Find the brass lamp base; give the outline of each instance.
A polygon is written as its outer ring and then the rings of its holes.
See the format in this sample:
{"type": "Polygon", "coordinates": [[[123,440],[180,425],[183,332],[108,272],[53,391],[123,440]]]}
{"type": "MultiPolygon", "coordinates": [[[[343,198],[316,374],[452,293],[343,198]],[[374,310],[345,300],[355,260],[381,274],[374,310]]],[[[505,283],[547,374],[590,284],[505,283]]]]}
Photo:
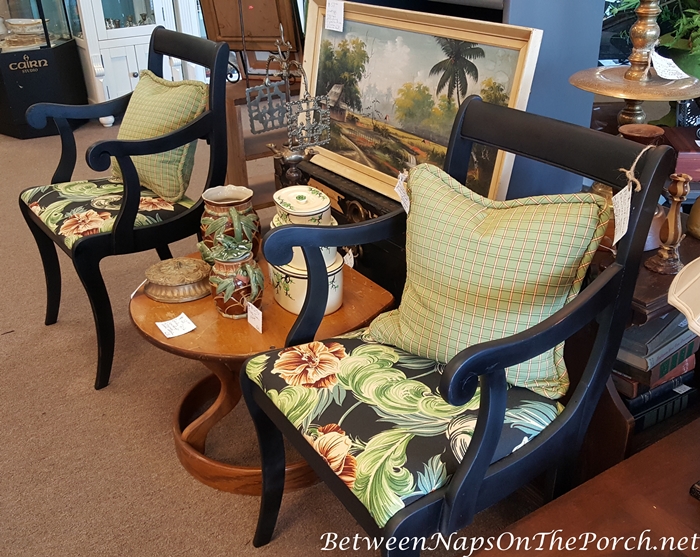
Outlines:
{"type": "Polygon", "coordinates": [[[675,246],[663,246],[662,244],[656,254],[645,261],[645,267],[650,270],[659,274],[674,275],[678,273],[684,266],[680,259],[677,247],[675,246]]]}

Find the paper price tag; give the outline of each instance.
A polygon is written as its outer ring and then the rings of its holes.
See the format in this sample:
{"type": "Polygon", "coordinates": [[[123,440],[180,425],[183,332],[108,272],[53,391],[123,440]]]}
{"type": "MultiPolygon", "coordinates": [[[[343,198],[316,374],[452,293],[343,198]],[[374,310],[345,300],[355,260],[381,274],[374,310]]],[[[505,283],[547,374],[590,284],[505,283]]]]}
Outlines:
{"type": "Polygon", "coordinates": [[[352,249],[348,249],[343,259],[344,259],[344,263],[351,268],[355,267],[354,266],[354,255],[352,251],[352,249]]]}
{"type": "Polygon", "coordinates": [[[148,280],[149,279],[145,279],[142,283],[140,283],[131,295],[130,298],[133,299],[137,292],[148,280]]]}
{"type": "Polygon", "coordinates": [[[249,302],[247,302],[247,319],[249,324],[255,328],[258,332],[262,334],[262,311],[249,302]]]}
{"type": "Polygon", "coordinates": [[[195,324],[183,313],[175,318],[168,321],[155,323],[164,335],[168,338],[179,336],[189,332],[196,328],[195,324]]]}
{"type": "Polygon", "coordinates": [[[399,174],[397,183],[394,189],[397,193],[399,197],[401,203],[406,213],[408,214],[410,210],[410,199],[407,193],[404,185],[407,178],[408,174],[404,172],[399,174]]]}
{"type": "Polygon", "coordinates": [[[343,32],[344,12],[344,2],[336,0],[327,0],[326,6],[325,29],[334,31],[343,32]]]}
{"type": "Polygon", "coordinates": [[[651,53],[653,66],[658,76],[664,79],[672,80],[689,78],[689,76],[678,67],[672,59],[663,57],[654,50],[651,53]]]}
{"type": "Polygon", "coordinates": [[[686,392],[690,391],[691,389],[688,385],[682,384],[684,385],[678,385],[680,386],[674,388],[673,391],[679,394],[683,394],[686,392]]]}
{"type": "Polygon", "coordinates": [[[632,190],[632,186],[629,184],[612,197],[615,225],[615,231],[613,245],[616,245],[619,240],[625,235],[628,229],[632,190]]]}

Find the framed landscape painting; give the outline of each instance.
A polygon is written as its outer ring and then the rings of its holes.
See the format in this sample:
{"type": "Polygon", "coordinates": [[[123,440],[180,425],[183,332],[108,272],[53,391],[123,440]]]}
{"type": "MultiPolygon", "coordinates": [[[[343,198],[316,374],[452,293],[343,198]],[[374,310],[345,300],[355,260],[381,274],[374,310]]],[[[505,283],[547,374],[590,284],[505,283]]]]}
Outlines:
{"type": "MultiPolygon", "coordinates": [[[[331,142],[321,148],[315,147],[314,163],[394,199],[399,199],[394,189],[399,173],[421,163],[428,162],[442,167],[453,122],[459,105],[468,95],[478,94],[486,101],[524,110],[527,103],[542,35],[540,30],[515,26],[345,2],[343,32],[325,30],[325,0],[309,0],[303,66],[308,77],[310,95],[327,95],[331,121],[331,142]]],[[[471,189],[493,199],[505,199],[514,156],[478,144],[474,149],[466,182],[471,189]]]]}

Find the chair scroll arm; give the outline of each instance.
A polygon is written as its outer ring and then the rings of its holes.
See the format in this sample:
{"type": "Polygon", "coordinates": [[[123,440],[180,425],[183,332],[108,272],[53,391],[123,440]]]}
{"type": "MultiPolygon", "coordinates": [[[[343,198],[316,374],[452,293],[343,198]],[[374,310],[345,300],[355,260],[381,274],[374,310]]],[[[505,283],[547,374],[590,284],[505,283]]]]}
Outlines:
{"type": "Polygon", "coordinates": [[[139,205],[141,192],[141,186],[139,178],[131,157],[139,155],[147,155],[167,151],[195,140],[205,134],[210,127],[211,113],[205,113],[185,126],[171,133],[158,137],[142,140],[115,140],[101,141],[94,144],[87,150],[86,157],[88,165],[96,171],[105,171],[111,164],[111,156],[115,157],[121,169],[124,185],[124,195],[120,209],[111,232],[114,254],[133,252],[134,248],[134,242],[133,231],[139,205]]]}
{"type": "Polygon", "coordinates": [[[27,122],[33,127],[39,129],[46,126],[48,118],[81,119],[96,119],[107,116],[119,115],[124,113],[131,97],[131,92],[129,94],[101,103],[86,105],[72,105],[52,103],[38,103],[33,105],[27,109],[26,116],[27,122]]]}
{"type": "Polygon", "coordinates": [[[97,142],[88,148],[86,155],[86,161],[93,170],[100,171],[107,170],[111,163],[110,156],[120,157],[155,154],[168,151],[196,140],[202,137],[210,130],[212,113],[206,112],[188,124],[168,134],[151,138],[139,140],[109,140],[97,142]]]}
{"type": "Polygon", "coordinates": [[[454,405],[463,405],[474,396],[478,384],[479,376],[501,370],[528,360],[563,342],[593,319],[616,299],[623,275],[623,267],[615,262],[608,267],[572,301],[546,319],[536,325],[509,337],[490,341],[471,346],[457,353],[446,365],[440,381],[440,391],[447,402],[454,405]]]}
{"type": "Polygon", "coordinates": [[[26,116],[28,124],[37,129],[45,128],[49,118],[53,118],[61,139],[61,156],[51,181],[53,184],[71,181],[77,158],[76,144],[72,128],[68,121],[74,119],[86,119],[120,113],[124,111],[128,102],[130,94],[108,102],[95,105],[67,105],[52,103],[37,103],[27,109],[26,116]]]}
{"type": "Polygon", "coordinates": [[[324,314],[328,293],[328,280],[327,271],[319,248],[325,246],[337,246],[363,244],[397,236],[405,230],[406,213],[401,209],[385,215],[360,223],[330,227],[325,226],[287,225],[276,228],[266,234],[263,245],[263,252],[268,262],[280,266],[290,262],[293,254],[292,247],[301,246],[305,259],[309,277],[306,297],[301,311],[286,339],[286,347],[313,341],[324,314]]]}

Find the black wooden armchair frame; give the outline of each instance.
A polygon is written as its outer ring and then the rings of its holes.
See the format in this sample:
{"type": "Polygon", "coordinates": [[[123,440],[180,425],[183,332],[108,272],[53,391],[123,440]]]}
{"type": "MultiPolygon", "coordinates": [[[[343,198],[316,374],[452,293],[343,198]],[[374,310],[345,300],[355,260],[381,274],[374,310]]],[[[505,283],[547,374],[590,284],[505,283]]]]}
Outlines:
{"type": "MultiPolygon", "coordinates": [[[[382,529],[318,454],[257,385],[241,374],[242,389],[257,429],[262,456],[263,490],[260,515],[254,543],[257,547],[270,541],[281,501],[284,478],[284,452],[281,430],[369,534],[378,538],[428,537],[438,532],[447,535],[471,523],[474,514],[494,504],[541,473],[566,467],[578,455],[585,433],[616,356],[627,317],[645,240],[659,195],[675,164],[673,151],[667,146],[652,147],[640,157],[635,170],[643,189],[633,195],[628,234],[619,242],[615,261],[597,276],[573,301],[541,323],[518,334],[466,348],[447,363],[439,389],[446,401],[457,406],[471,399],[480,384],[481,388],[478,423],[465,457],[447,485],[404,507],[382,529]],[[499,439],[506,407],[505,368],[527,360],[564,341],[595,320],[599,323],[587,364],[562,413],[535,438],[514,453],[490,465],[499,439]]],[[[482,102],[478,97],[469,97],[461,107],[454,124],[444,169],[457,179],[464,182],[472,141],[490,145],[579,174],[619,190],[628,183],[620,167],[630,168],[644,147],[623,139],[551,119],[482,102]]],[[[267,260],[278,266],[291,260],[292,246],[301,246],[310,272],[309,290],[304,307],[287,340],[287,346],[312,341],[323,315],[327,293],[327,279],[319,246],[361,244],[395,236],[404,229],[405,214],[400,211],[363,223],[329,228],[286,226],[271,231],[265,238],[264,251],[267,260]]],[[[419,549],[402,552],[383,550],[385,555],[419,555],[419,549]]]]}
{"type": "MultiPolygon", "coordinates": [[[[168,244],[199,232],[200,220],[203,208],[201,199],[176,217],[154,225],[136,228],[134,224],[139,208],[141,185],[131,156],[165,152],[199,139],[206,139],[210,148],[209,167],[204,189],[223,184],[226,175],[227,159],[225,93],[228,52],[228,45],[156,27],[151,38],[147,68],[158,76],[163,77],[163,56],[170,56],[208,68],[210,72],[208,106],[202,114],[190,123],[169,134],[144,140],[111,140],[98,142],[87,148],[86,157],[88,165],[97,172],[109,169],[111,156],[115,157],[121,167],[124,185],[122,204],[111,232],[86,236],[76,241],[71,250],[62,243],[57,243],[71,258],[90,300],[97,332],[98,358],[95,388],[99,389],[108,385],[113,359],[115,335],[111,303],[99,268],[100,260],[107,256],[139,252],[155,248],[161,260],[172,257],[168,244]]],[[[76,143],[69,120],[119,116],[125,112],[131,98],[130,94],[102,103],[86,106],[40,103],[28,108],[27,116],[28,123],[36,128],[44,128],[49,118],[53,119],[59,131],[62,149],[61,158],[50,183],[69,182],[72,178],[76,161],[76,143]]],[[[55,245],[39,218],[20,200],[20,208],[39,248],[44,269],[47,291],[47,305],[45,323],[49,326],[57,321],[61,295],[61,274],[55,245]]]]}

